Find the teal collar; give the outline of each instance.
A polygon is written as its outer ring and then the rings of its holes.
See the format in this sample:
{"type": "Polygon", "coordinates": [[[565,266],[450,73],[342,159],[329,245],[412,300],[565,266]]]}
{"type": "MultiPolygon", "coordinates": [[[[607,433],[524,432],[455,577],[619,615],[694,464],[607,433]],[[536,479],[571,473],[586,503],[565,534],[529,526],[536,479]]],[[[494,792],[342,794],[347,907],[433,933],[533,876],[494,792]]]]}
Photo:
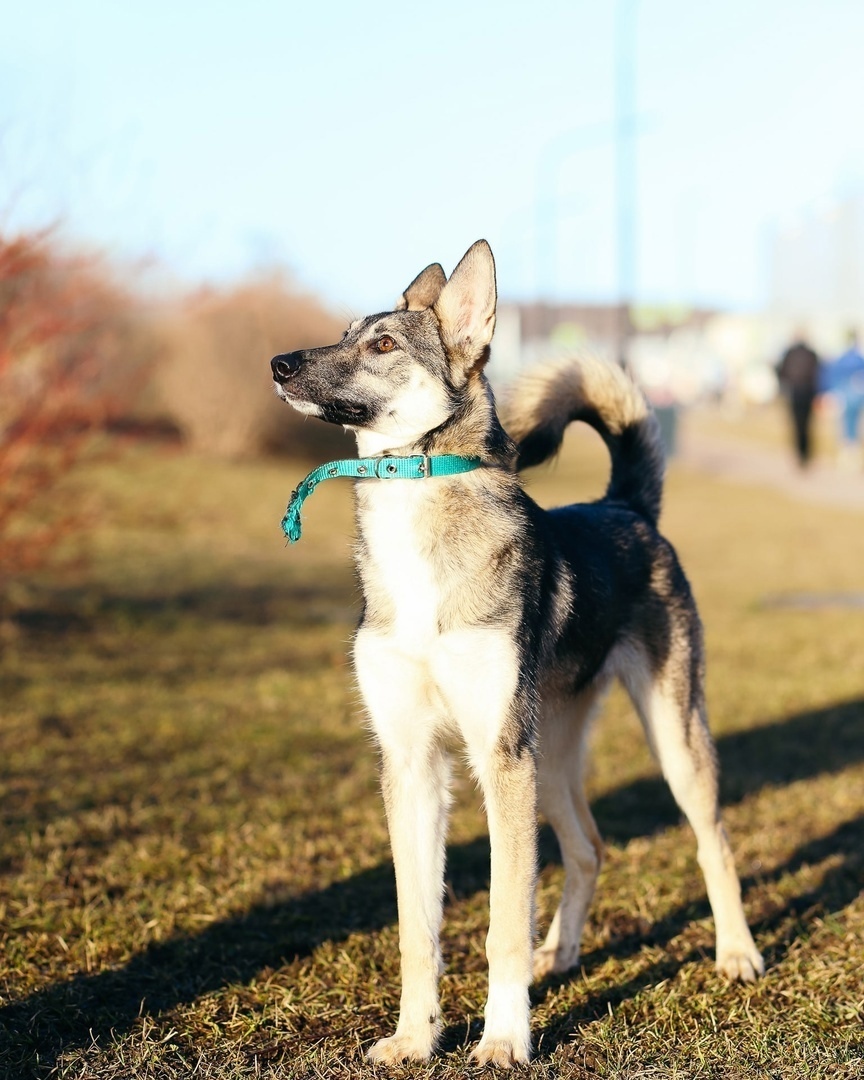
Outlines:
{"type": "Polygon", "coordinates": [[[300,511],[304,501],[321,481],[341,477],[392,479],[419,479],[448,476],[471,471],[483,464],[479,458],[456,455],[417,455],[404,457],[388,456],[339,460],[323,464],[308,474],[293,492],[281,523],[282,530],[289,542],[293,543],[300,539],[301,533],[300,511]]]}

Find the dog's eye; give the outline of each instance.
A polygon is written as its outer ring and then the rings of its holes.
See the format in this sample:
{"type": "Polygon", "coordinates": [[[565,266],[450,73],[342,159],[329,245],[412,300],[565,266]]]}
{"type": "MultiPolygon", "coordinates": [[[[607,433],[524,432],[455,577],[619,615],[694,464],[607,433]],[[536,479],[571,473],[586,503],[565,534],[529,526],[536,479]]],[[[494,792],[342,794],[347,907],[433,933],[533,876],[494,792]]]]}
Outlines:
{"type": "Polygon", "coordinates": [[[390,352],[396,347],[396,343],[393,338],[388,335],[384,335],[376,341],[376,348],[378,352],[383,353],[390,352]]]}

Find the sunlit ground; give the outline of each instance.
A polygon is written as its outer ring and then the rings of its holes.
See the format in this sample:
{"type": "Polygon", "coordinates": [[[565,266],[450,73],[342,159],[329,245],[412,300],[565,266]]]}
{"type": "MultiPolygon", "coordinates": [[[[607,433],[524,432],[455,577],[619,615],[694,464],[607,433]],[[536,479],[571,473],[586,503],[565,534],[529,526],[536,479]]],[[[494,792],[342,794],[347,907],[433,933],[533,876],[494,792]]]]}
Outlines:
{"type": "MultiPolygon", "coordinates": [[[[286,551],[277,528],[287,497],[305,467],[282,461],[231,465],[141,446],[76,476],[76,490],[92,515],[92,529],[76,542],[89,556],[51,572],[17,584],[2,624],[0,757],[3,823],[0,833],[0,1065],[10,1077],[341,1077],[358,1075],[363,1049],[395,1024],[399,990],[394,891],[372,747],[364,731],[346,656],[358,607],[350,559],[351,501],[348,483],[324,484],[306,506],[302,543],[286,551]]],[[[741,487],[672,467],[662,525],[681,553],[707,625],[710,712],[722,763],[724,811],[743,880],[746,909],[769,969],[758,986],[729,986],[714,973],[712,924],[690,834],[657,774],[628,705],[615,694],[596,733],[590,791],[608,851],[578,970],[532,990],[536,1060],[520,1076],[845,1077],[861,1076],[864,996],[864,680],[862,611],[839,604],[806,611],[776,605],[778,595],[864,592],[860,514],[806,506],[761,488],[741,487]]],[[[460,774],[449,849],[443,996],[446,1029],[442,1053],[429,1067],[395,1070],[395,1076],[463,1077],[480,1028],[485,982],[488,856],[479,796],[460,774]]],[[[530,490],[546,504],[600,494],[606,462],[596,441],[574,436],[558,465],[529,477],[530,490]]],[[[544,930],[557,901],[562,875],[554,842],[543,832],[538,918],[544,930]]],[[[760,437],[782,445],[781,416],[760,437]]]]}

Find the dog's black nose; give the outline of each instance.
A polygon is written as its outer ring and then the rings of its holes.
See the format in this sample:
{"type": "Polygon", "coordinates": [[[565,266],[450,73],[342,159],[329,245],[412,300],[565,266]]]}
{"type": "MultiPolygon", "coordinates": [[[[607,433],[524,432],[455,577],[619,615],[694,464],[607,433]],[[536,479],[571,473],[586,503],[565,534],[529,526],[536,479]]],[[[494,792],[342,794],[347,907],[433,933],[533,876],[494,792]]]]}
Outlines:
{"type": "Polygon", "coordinates": [[[271,369],[274,380],[282,383],[288,380],[296,374],[300,367],[302,362],[302,356],[300,352],[294,352],[275,356],[271,361],[271,369]]]}

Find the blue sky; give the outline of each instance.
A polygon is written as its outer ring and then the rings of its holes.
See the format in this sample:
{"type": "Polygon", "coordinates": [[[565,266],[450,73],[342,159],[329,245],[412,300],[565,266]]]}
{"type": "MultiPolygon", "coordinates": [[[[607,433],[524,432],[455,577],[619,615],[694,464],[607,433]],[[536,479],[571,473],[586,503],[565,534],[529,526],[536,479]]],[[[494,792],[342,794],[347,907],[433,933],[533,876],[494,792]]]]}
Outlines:
{"type": "Polygon", "coordinates": [[[65,233],[128,260],[151,257],[180,280],[224,282],[278,263],[345,315],[387,305],[419,269],[436,259],[449,271],[472,241],[485,235],[495,250],[503,296],[612,299],[617,293],[614,131],[616,15],[622,4],[634,12],[638,128],[635,179],[637,206],[635,290],[638,299],[756,307],[764,300],[771,229],[798,213],[864,190],[864,4],[857,0],[731,0],[713,5],[667,0],[400,3],[272,2],[44,0],[8,11],[0,41],[0,222],[8,228],[60,219],[65,233]]]}

